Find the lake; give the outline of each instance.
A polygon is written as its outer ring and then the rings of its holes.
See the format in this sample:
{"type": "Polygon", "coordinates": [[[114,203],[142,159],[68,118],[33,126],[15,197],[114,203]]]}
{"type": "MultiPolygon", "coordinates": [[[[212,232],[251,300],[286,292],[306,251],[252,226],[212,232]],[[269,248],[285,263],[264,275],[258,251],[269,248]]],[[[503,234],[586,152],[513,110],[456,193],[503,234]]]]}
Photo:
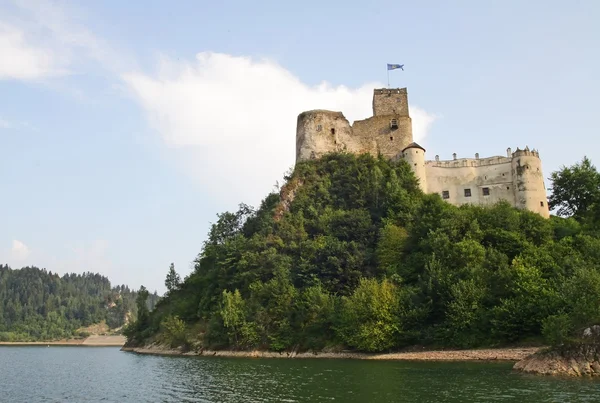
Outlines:
{"type": "Polygon", "coordinates": [[[0,402],[286,402],[516,402],[600,402],[600,381],[588,379],[570,379],[542,377],[513,373],[511,363],[462,362],[458,363],[428,362],[338,360],[318,359],[266,359],[144,356],[120,351],[114,347],[0,347],[0,402]]]}

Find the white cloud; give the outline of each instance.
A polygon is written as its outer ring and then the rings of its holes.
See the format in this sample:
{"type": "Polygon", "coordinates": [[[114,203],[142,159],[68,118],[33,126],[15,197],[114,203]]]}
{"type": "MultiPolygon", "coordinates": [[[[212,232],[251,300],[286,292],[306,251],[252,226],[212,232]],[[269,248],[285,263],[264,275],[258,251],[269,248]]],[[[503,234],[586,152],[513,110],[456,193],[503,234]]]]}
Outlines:
{"type": "Polygon", "coordinates": [[[29,248],[22,242],[18,240],[13,240],[12,242],[11,253],[11,258],[17,261],[22,261],[26,259],[30,254],[31,253],[29,248]]]}
{"type": "Polygon", "coordinates": [[[30,43],[26,40],[24,31],[11,25],[0,23],[0,53],[2,56],[2,61],[0,64],[0,79],[9,79],[34,80],[58,74],[61,72],[55,55],[51,50],[36,46],[30,43]]]}
{"type": "MultiPolygon", "coordinates": [[[[383,86],[378,83],[369,83],[357,88],[335,87],[325,83],[315,86],[309,86],[273,61],[231,56],[226,54],[202,52],[191,62],[175,62],[167,58],[161,58],[156,74],[134,73],[124,74],[123,78],[146,113],[150,124],[160,133],[166,145],[179,149],[178,158],[184,162],[186,169],[199,178],[210,191],[230,206],[242,201],[256,204],[295,161],[295,128],[297,116],[302,111],[313,109],[341,110],[350,121],[372,116],[371,101],[373,88],[383,86]]],[[[435,117],[422,109],[411,106],[415,140],[422,140],[435,117]]]]}
{"type": "Polygon", "coordinates": [[[62,2],[43,0],[14,0],[8,5],[0,6],[0,49],[2,60],[0,64],[0,79],[10,79],[27,81],[44,79],[53,76],[69,74],[82,70],[88,71],[97,67],[104,69],[116,74],[133,63],[126,52],[116,52],[107,42],[93,34],[87,27],[82,12],[62,2]]]}

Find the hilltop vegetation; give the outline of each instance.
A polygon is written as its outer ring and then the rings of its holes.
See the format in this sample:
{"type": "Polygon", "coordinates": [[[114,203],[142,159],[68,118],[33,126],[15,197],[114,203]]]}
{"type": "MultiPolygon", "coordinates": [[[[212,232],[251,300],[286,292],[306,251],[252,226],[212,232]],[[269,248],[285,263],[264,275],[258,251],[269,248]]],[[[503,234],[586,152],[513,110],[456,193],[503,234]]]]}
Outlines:
{"type": "MultiPolygon", "coordinates": [[[[422,194],[409,166],[404,161],[392,162],[367,155],[331,154],[321,159],[298,163],[280,193],[268,195],[257,210],[242,204],[237,212],[220,214],[195,262],[195,270],[182,282],[171,282],[170,290],[151,313],[146,312],[125,331],[131,347],[155,341],[188,346],[198,341],[205,348],[300,350],[336,347],[375,352],[415,345],[462,347],[490,346],[541,341],[558,342],[597,320],[600,300],[600,242],[595,215],[576,210],[574,193],[566,190],[579,179],[563,180],[571,167],[553,174],[553,181],[560,182],[554,193],[553,205],[573,207],[566,213],[574,217],[545,219],[534,213],[518,210],[503,202],[491,208],[472,206],[454,207],[437,196],[422,194]]],[[[583,176],[599,179],[594,167],[590,164],[583,176]]],[[[594,201],[584,207],[593,211],[594,201]]]]}
{"type": "MultiPolygon", "coordinates": [[[[135,319],[137,312],[135,301],[137,294],[124,285],[112,287],[108,279],[98,274],[89,273],[79,274],[67,274],[63,276],[34,267],[26,267],[16,271],[6,265],[0,265],[0,341],[24,341],[53,340],[86,335],[77,333],[77,329],[104,321],[112,329],[121,328],[129,317],[135,319]]],[[[148,298],[148,303],[153,304],[159,297],[148,298]]]]}

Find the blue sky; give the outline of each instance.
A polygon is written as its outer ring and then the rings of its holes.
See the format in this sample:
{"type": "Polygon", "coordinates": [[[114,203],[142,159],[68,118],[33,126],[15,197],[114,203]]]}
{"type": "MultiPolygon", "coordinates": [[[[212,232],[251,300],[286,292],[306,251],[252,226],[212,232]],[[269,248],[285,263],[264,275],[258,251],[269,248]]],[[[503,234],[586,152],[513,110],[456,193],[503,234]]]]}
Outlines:
{"type": "Polygon", "coordinates": [[[386,84],[386,63],[405,63],[405,71],[391,71],[391,86],[407,87],[416,137],[430,156],[504,155],[506,147],[539,148],[546,176],[563,165],[573,164],[586,155],[599,164],[597,104],[600,82],[595,76],[600,69],[600,1],[443,1],[301,2],[191,1],[163,2],[0,0],[0,261],[15,267],[34,265],[61,273],[91,271],[107,274],[113,283],[125,283],[137,289],[141,283],[162,293],[164,277],[171,261],[182,274],[187,274],[217,213],[234,209],[240,201],[256,206],[294,162],[295,118],[303,110],[321,108],[342,110],[351,121],[370,116],[372,89],[386,84]]]}

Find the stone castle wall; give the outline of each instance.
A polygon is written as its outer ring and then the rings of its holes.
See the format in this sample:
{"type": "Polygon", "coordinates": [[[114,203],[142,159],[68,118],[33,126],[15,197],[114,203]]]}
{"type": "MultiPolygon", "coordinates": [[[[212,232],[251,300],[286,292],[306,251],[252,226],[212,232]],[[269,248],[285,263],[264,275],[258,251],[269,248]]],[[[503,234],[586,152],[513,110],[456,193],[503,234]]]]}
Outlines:
{"type": "Polygon", "coordinates": [[[412,123],[410,118],[406,88],[396,89],[375,89],[373,97],[373,116],[367,119],[356,121],[351,125],[341,112],[318,110],[303,112],[298,117],[296,139],[296,161],[319,158],[329,152],[369,153],[375,156],[380,154],[390,159],[406,159],[419,181],[421,189],[427,193],[439,193],[446,202],[456,205],[468,204],[493,205],[502,199],[516,207],[536,212],[544,217],[549,217],[546,192],[539,153],[528,149],[512,152],[508,148],[506,157],[500,156],[485,158],[465,158],[442,161],[436,156],[435,161],[426,161],[424,148],[413,142],[412,123]]]}
{"type": "Polygon", "coordinates": [[[376,155],[379,153],[388,158],[392,158],[401,153],[403,149],[413,142],[412,129],[412,125],[410,117],[372,116],[374,117],[359,121],[355,121],[352,127],[354,136],[369,144],[372,153],[376,155]],[[392,119],[396,119],[397,128],[392,128],[390,124],[392,119]]]}
{"type": "Polygon", "coordinates": [[[546,193],[539,155],[536,151],[521,150],[511,153],[508,149],[510,157],[498,156],[480,159],[469,159],[465,158],[446,161],[426,161],[426,180],[428,193],[438,193],[448,202],[455,205],[469,204],[486,205],[492,205],[502,200],[507,201],[515,207],[536,212],[544,217],[549,217],[549,212],[546,193]]]}
{"type": "Polygon", "coordinates": [[[428,193],[437,193],[452,204],[460,205],[469,203],[483,205],[492,205],[501,200],[505,200],[515,205],[514,189],[510,159],[500,157],[496,163],[488,164],[480,160],[461,159],[450,161],[426,161],[426,173],[428,189],[428,193]]]}
{"type": "Polygon", "coordinates": [[[549,217],[549,211],[547,203],[547,194],[545,186],[541,160],[537,152],[527,150],[518,150],[514,153],[512,164],[513,176],[515,191],[515,205],[520,208],[536,212],[546,217],[549,217]]]}
{"type": "Polygon", "coordinates": [[[407,95],[407,88],[398,88],[396,89],[374,89],[373,106],[373,116],[389,116],[393,115],[402,116],[409,116],[409,109],[407,95]]]}
{"type": "Polygon", "coordinates": [[[373,112],[374,116],[364,120],[355,121],[351,127],[348,121],[341,112],[322,110],[314,110],[301,113],[298,117],[296,139],[296,161],[320,157],[328,152],[345,151],[356,153],[369,153],[375,156],[379,154],[392,158],[401,153],[403,149],[413,141],[412,130],[412,124],[408,111],[407,92],[405,88],[392,90],[386,89],[375,89],[373,103],[373,112]]]}

